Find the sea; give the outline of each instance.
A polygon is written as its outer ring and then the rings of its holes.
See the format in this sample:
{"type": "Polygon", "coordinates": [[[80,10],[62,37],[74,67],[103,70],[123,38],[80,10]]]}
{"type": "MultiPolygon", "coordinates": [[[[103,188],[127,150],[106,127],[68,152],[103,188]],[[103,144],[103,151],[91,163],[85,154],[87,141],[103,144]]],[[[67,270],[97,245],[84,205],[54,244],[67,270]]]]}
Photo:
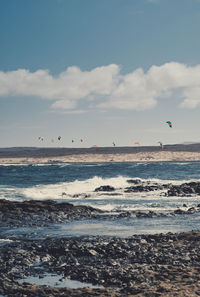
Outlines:
{"type": "MultiPolygon", "coordinates": [[[[200,196],[195,195],[191,197],[168,197],[164,195],[165,190],[152,191],[148,192],[126,193],[126,188],[131,186],[130,181],[139,180],[147,185],[164,184],[181,184],[185,182],[196,181],[200,181],[200,162],[126,162],[86,163],[74,163],[52,162],[53,163],[27,164],[0,164],[0,199],[7,199],[12,201],[37,200],[55,200],[58,202],[67,202],[77,205],[85,205],[94,207],[102,210],[103,218],[77,220],[69,222],[53,224],[49,227],[35,227],[33,234],[37,236],[110,236],[127,237],[136,234],[146,234],[189,231],[200,229],[200,213],[167,216],[160,216],[151,218],[141,217],[124,217],[113,219],[113,215],[128,211],[132,211],[148,213],[150,210],[156,213],[171,214],[178,208],[183,209],[183,204],[187,205],[187,208],[196,207],[200,202],[200,196]],[[114,187],[114,191],[110,192],[100,191],[95,191],[95,189],[107,185],[114,187]]],[[[10,234],[29,232],[26,228],[17,229],[9,230],[10,234]]]]}

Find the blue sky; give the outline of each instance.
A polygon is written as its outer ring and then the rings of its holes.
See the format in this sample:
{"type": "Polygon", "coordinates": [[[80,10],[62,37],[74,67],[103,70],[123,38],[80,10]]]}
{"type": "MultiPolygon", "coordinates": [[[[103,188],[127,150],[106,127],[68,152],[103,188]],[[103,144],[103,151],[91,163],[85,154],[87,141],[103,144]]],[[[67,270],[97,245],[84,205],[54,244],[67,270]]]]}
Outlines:
{"type": "Polygon", "coordinates": [[[200,0],[16,0],[0,0],[0,147],[15,146],[64,146],[89,147],[93,145],[104,146],[111,146],[113,141],[119,146],[131,146],[137,141],[144,145],[157,145],[158,140],[164,143],[181,143],[187,141],[200,141],[199,129],[200,123],[200,42],[199,38],[200,18],[200,0]],[[166,123],[169,119],[174,124],[171,130],[166,123]],[[56,139],[59,135],[63,136],[60,142],[56,139]],[[44,137],[44,141],[39,141],[38,136],[44,137]]]}

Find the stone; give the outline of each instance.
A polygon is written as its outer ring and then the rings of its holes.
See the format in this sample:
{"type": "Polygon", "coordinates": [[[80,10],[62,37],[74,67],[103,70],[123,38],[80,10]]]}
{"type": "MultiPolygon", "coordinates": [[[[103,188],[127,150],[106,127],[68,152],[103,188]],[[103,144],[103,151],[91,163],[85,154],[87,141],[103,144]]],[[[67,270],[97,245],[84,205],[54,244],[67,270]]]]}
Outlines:
{"type": "Polygon", "coordinates": [[[102,191],[106,192],[115,191],[115,188],[111,186],[107,185],[103,185],[105,186],[101,186],[99,187],[94,190],[96,192],[102,191]]]}

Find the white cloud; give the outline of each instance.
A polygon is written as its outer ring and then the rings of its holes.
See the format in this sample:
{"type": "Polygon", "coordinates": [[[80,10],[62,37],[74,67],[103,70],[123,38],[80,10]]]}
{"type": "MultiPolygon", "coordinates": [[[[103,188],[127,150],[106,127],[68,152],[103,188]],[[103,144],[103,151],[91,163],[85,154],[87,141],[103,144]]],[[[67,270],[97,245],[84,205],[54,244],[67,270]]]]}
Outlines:
{"type": "Polygon", "coordinates": [[[200,105],[200,86],[196,86],[192,87],[189,87],[184,90],[184,94],[185,100],[181,103],[181,107],[185,108],[189,108],[192,109],[200,105]]]}
{"type": "Polygon", "coordinates": [[[18,95],[29,96],[35,96],[52,101],[52,110],[66,110],[70,111],[81,110],[86,110],[89,108],[110,109],[108,108],[122,109],[141,110],[153,108],[157,104],[158,100],[169,97],[177,88],[182,97],[181,107],[186,108],[194,108],[200,105],[200,65],[190,67],[181,63],[171,62],[158,66],[153,65],[146,73],[140,68],[124,75],[120,74],[120,67],[115,64],[95,68],[90,71],[81,71],[78,67],[74,66],[68,68],[57,76],[53,76],[46,70],[39,70],[32,73],[28,70],[22,69],[6,72],[0,71],[0,96],[14,96],[18,95]]]}
{"type": "Polygon", "coordinates": [[[0,72],[0,95],[32,95],[37,96],[48,99],[74,100],[85,97],[91,94],[101,94],[105,95],[110,93],[112,89],[114,81],[114,77],[119,71],[119,66],[110,64],[112,65],[95,68],[89,72],[83,72],[77,67],[69,67],[66,71],[61,73],[58,77],[51,76],[47,70],[39,70],[33,73],[29,72],[28,70],[20,69],[16,71],[4,72],[0,72]]]}
{"type": "Polygon", "coordinates": [[[171,63],[167,63],[160,66],[152,66],[146,74],[144,73],[142,69],[139,69],[122,77],[120,82],[113,91],[108,102],[99,105],[102,107],[107,108],[105,107],[124,109],[142,110],[154,107],[159,99],[169,97],[175,89],[180,89],[184,101],[181,103],[181,107],[194,108],[200,104],[200,98],[198,97],[200,85],[200,65],[189,67],[183,64],[172,62],[171,63]]]}

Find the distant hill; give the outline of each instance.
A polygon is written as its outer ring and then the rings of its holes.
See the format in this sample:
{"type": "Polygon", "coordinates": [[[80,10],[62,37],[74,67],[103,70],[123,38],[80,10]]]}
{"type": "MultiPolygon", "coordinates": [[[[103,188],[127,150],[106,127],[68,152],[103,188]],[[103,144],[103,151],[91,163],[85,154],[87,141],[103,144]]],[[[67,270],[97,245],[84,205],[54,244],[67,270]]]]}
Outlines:
{"type": "Polygon", "coordinates": [[[196,144],[200,144],[199,142],[184,142],[181,144],[185,145],[196,144]]]}

